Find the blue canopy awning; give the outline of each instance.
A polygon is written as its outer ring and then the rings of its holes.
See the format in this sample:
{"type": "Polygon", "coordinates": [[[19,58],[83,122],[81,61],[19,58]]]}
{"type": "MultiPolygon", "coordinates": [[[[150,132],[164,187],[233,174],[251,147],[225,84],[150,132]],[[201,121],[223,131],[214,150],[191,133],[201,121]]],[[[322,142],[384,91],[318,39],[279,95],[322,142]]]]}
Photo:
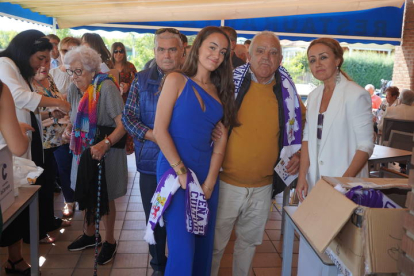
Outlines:
{"type": "MultiPolygon", "coordinates": [[[[161,27],[174,27],[188,35],[195,34],[202,28],[206,26],[229,26],[234,28],[240,36],[250,38],[257,32],[264,30],[276,32],[280,38],[295,41],[300,40],[309,41],[322,36],[328,36],[337,39],[342,42],[355,43],[370,43],[400,45],[404,10],[404,5],[400,8],[394,7],[386,7],[357,11],[329,13],[282,16],[261,18],[243,19],[199,21],[170,21],[117,23],[105,24],[96,24],[77,27],[72,29],[80,29],[114,31],[146,33],[154,33],[155,30],[161,27]]],[[[23,8],[16,4],[4,3],[0,3],[0,15],[10,15],[16,18],[25,19],[32,22],[53,26],[53,18],[42,15],[23,8]]]]}
{"type": "Polygon", "coordinates": [[[52,27],[53,25],[53,18],[34,12],[28,9],[23,8],[19,5],[17,4],[13,4],[6,2],[1,2],[0,5],[0,15],[17,19],[34,23],[48,26],[52,27]]]}

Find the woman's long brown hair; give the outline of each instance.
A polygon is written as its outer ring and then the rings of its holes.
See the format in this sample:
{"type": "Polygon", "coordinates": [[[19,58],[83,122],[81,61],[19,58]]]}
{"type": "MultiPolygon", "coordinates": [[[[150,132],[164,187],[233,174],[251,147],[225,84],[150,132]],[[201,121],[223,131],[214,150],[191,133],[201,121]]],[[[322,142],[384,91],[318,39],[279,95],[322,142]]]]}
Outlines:
{"type": "Polygon", "coordinates": [[[217,69],[212,72],[210,77],[211,81],[215,86],[224,109],[223,124],[227,127],[239,126],[236,110],[235,100],[232,65],[230,57],[231,51],[231,47],[230,40],[226,34],[220,28],[211,26],[202,29],[198,34],[193,44],[190,52],[188,55],[181,71],[189,77],[195,76],[197,72],[199,59],[198,53],[203,41],[212,34],[217,33],[223,34],[226,38],[228,42],[227,50],[223,61],[217,69]]]}

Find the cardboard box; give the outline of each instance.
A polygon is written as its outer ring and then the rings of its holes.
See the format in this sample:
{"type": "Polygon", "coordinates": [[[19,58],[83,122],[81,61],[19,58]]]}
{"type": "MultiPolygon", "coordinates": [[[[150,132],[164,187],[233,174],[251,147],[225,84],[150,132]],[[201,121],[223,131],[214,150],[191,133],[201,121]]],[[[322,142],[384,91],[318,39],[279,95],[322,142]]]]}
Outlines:
{"type": "MultiPolygon", "coordinates": [[[[334,189],[335,184],[340,184],[349,188],[358,185],[380,189],[395,189],[407,193],[411,188],[407,183],[407,179],[337,178],[323,177],[315,186],[304,201],[293,215],[291,219],[302,229],[303,233],[314,248],[321,253],[326,252],[339,267],[344,275],[362,275],[376,273],[397,273],[398,250],[401,246],[401,242],[404,232],[402,225],[406,209],[395,209],[371,208],[359,206],[334,189]]],[[[395,201],[391,194],[387,195],[395,201]]]]}
{"type": "Polygon", "coordinates": [[[2,211],[3,212],[12,205],[15,199],[14,194],[13,170],[12,155],[10,151],[7,146],[3,144],[4,145],[0,145],[0,203],[2,211]]]}

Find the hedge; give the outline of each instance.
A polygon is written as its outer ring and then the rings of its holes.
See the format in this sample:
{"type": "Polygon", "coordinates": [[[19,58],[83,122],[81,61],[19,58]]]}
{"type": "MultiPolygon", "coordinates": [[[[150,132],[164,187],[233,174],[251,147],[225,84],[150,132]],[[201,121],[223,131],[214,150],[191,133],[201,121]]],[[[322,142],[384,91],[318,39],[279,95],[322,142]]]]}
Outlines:
{"type": "MultiPolygon", "coordinates": [[[[394,59],[394,55],[388,55],[364,51],[366,52],[354,52],[350,55],[347,51],[344,56],[344,63],[341,68],[358,84],[363,87],[367,84],[371,83],[379,90],[381,83],[381,79],[391,80],[393,71],[394,59]]],[[[309,68],[306,55],[306,52],[302,52],[288,62],[282,64],[289,72],[296,83],[306,83],[311,82],[317,85],[321,83],[312,77],[309,68]]]]}

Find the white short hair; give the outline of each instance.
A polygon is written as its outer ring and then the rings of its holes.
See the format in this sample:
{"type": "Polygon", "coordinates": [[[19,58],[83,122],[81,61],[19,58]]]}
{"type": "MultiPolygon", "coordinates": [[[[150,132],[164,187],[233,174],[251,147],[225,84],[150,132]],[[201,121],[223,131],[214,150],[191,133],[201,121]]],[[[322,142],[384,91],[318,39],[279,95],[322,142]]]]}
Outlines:
{"type": "Polygon", "coordinates": [[[375,91],[375,87],[371,84],[367,84],[365,87],[365,90],[370,91],[368,90],[372,90],[371,89],[375,91]]]}
{"type": "Polygon", "coordinates": [[[89,47],[85,46],[80,46],[78,47],[74,47],[72,50],[68,51],[64,58],[64,63],[66,68],[67,68],[74,62],[78,61],[82,63],[82,65],[87,71],[92,72],[99,72],[102,61],[102,60],[99,54],[93,49],[89,47]]]}
{"type": "Polygon", "coordinates": [[[401,93],[401,103],[404,104],[411,106],[414,101],[414,93],[413,91],[408,89],[404,89],[401,93]]]}
{"type": "Polygon", "coordinates": [[[263,31],[256,34],[251,41],[251,43],[249,49],[249,55],[252,56],[254,45],[256,41],[257,37],[262,36],[266,36],[275,38],[278,43],[278,46],[280,53],[278,54],[282,55],[282,51],[281,53],[282,48],[280,44],[280,42],[279,38],[274,32],[268,31],[263,31]]]}

